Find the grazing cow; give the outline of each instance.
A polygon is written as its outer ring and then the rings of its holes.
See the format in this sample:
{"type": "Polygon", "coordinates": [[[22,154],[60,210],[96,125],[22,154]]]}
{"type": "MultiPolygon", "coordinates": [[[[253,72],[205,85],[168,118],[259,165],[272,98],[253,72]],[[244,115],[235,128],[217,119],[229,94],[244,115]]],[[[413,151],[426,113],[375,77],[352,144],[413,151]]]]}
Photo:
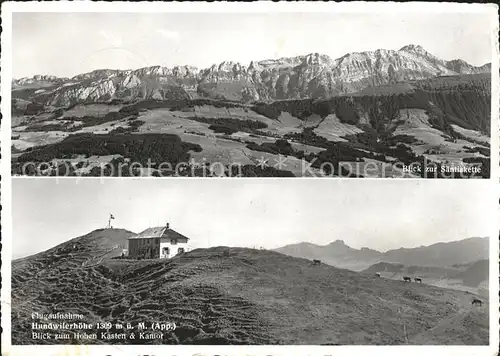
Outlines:
{"type": "Polygon", "coordinates": [[[404,283],[405,282],[411,282],[411,277],[405,276],[403,276],[404,283]]]}
{"type": "Polygon", "coordinates": [[[482,302],[483,304],[482,300],[478,299],[474,299],[472,302],[472,305],[479,304],[477,305],[482,306],[482,302]]]}
{"type": "Polygon", "coordinates": [[[380,278],[381,276],[382,275],[378,272],[377,271],[375,275],[380,278]]]}
{"type": "Polygon", "coordinates": [[[422,279],[418,277],[415,277],[414,280],[416,282],[422,283],[422,279]]]}
{"type": "Polygon", "coordinates": [[[315,259],[313,261],[313,265],[320,265],[321,264],[321,260],[315,259]]]}

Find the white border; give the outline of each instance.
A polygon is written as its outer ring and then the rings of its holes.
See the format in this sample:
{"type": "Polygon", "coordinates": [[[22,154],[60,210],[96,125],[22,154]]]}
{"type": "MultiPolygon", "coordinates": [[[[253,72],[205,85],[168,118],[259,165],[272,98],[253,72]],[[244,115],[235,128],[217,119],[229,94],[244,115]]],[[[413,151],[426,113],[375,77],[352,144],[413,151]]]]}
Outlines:
{"type": "MultiPolygon", "coordinates": [[[[1,147],[2,159],[0,170],[2,177],[1,186],[2,220],[2,289],[1,293],[2,311],[2,354],[15,356],[28,354],[47,355],[175,355],[179,356],[204,355],[317,355],[354,355],[358,352],[380,355],[408,355],[435,354],[455,356],[497,355],[499,342],[499,306],[498,293],[499,289],[498,266],[499,246],[498,241],[500,221],[499,208],[500,187],[499,183],[499,101],[493,98],[500,98],[499,77],[498,24],[498,5],[490,4],[428,3],[424,2],[400,3],[378,3],[361,2],[341,3],[307,2],[275,3],[268,1],[249,3],[201,3],[197,2],[181,3],[169,3],[147,2],[142,3],[120,2],[111,3],[101,2],[12,2],[2,3],[1,68],[1,91],[2,95],[1,110],[3,117],[1,124],[1,147]],[[11,204],[10,154],[11,148],[10,134],[11,130],[10,111],[11,88],[12,12],[76,12],[206,12],[312,12],[365,13],[412,12],[417,14],[424,13],[449,13],[468,12],[484,14],[492,22],[492,98],[491,179],[482,181],[491,187],[492,194],[491,205],[483,207],[485,214],[491,216],[490,257],[490,346],[182,346],[11,346],[10,333],[11,251],[12,221],[9,211],[11,204]]],[[[24,177],[15,179],[45,179],[24,177]]],[[[442,185],[446,188],[446,180],[442,179],[442,185]]],[[[372,178],[376,180],[388,178],[372,178]]]]}

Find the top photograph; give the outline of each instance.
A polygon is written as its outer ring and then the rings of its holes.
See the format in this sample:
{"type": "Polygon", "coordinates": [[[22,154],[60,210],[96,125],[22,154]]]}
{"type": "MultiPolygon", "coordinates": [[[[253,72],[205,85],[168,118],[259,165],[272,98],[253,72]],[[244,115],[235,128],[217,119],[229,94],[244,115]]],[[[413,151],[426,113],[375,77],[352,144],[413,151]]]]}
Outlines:
{"type": "Polygon", "coordinates": [[[366,12],[168,12],[164,13],[120,12],[115,12],[16,12],[12,13],[10,82],[11,88],[11,172],[13,176],[148,177],[442,178],[490,178],[492,135],[498,143],[498,114],[492,109],[492,92],[497,94],[498,76],[495,19],[490,12],[427,12],[403,11],[380,13],[366,12]]]}

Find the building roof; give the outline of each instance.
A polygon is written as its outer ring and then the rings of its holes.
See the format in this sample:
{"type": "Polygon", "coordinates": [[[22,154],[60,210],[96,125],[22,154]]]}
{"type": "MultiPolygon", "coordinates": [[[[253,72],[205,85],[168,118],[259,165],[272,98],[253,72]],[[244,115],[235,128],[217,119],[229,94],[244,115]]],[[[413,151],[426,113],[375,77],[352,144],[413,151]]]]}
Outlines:
{"type": "Polygon", "coordinates": [[[163,226],[161,227],[155,227],[149,228],[138,234],[129,238],[130,239],[135,239],[156,238],[180,239],[190,240],[189,238],[181,234],[170,228],[163,226]]]}

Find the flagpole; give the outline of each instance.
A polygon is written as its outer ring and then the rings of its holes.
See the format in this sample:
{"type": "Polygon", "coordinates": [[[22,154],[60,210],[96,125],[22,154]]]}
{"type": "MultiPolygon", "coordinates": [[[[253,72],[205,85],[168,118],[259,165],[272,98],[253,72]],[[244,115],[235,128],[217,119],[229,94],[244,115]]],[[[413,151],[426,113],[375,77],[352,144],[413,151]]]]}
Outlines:
{"type": "Polygon", "coordinates": [[[113,219],[115,219],[113,215],[110,213],[109,215],[108,224],[107,228],[110,229],[112,228],[111,221],[113,219]]]}

